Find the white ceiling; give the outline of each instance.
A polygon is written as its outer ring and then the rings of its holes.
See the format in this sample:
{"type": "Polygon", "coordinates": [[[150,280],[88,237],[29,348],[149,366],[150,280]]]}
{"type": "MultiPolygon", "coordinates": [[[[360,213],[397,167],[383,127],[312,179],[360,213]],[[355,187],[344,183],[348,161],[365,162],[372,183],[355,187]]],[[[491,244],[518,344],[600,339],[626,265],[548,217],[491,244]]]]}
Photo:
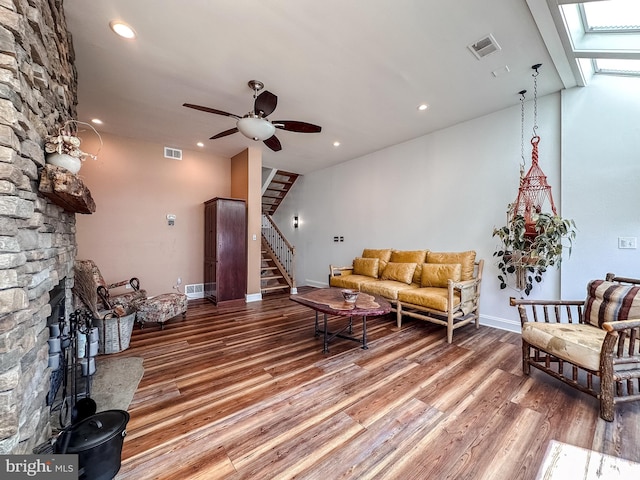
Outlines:
{"type": "Polygon", "coordinates": [[[533,90],[532,64],[543,63],[538,80],[539,97],[564,88],[525,0],[100,0],[63,0],[68,27],[73,36],[79,85],[78,119],[86,121],[96,116],[105,122],[100,131],[195,151],[198,140],[205,143],[204,151],[230,158],[250,145],[263,149],[263,165],[304,174],[520,103],[518,90],[533,90]],[[241,115],[253,109],[253,98],[247,82],[252,79],[263,81],[266,89],[278,95],[278,105],[270,120],[298,120],[323,126],[319,135],[276,131],[284,149],[276,153],[238,133],[218,140],[208,140],[212,135],[236,126],[234,119],[184,108],[182,103],[194,103],[241,115]],[[491,33],[503,49],[478,61],[466,47],[491,33]],[[108,23],[115,18],[128,22],[139,34],[136,40],[125,40],[112,33],[108,23]],[[421,113],[416,107],[425,101],[431,108],[421,113]],[[495,77],[492,72],[506,67],[511,71],[495,77]]]}

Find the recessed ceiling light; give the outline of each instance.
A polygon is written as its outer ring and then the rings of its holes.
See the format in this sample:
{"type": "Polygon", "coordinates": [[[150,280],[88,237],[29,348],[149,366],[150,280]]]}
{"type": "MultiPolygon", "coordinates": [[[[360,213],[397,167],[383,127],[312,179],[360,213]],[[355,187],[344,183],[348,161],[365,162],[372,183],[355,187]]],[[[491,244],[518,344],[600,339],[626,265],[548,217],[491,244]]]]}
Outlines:
{"type": "Polygon", "coordinates": [[[103,123],[103,121],[97,118],[94,118],[90,121],[93,123],[97,125],[102,125],[103,123]]]}
{"type": "Polygon", "coordinates": [[[334,147],[336,147],[340,146],[340,142],[338,141],[334,141],[333,144],[334,147]]]}
{"type": "Polygon", "coordinates": [[[416,108],[420,111],[424,111],[427,110],[429,106],[426,104],[421,104],[416,108]]]}
{"type": "Polygon", "coordinates": [[[200,148],[204,147],[204,143],[203,142],[199,142],[196,144],[198,147],[202,147],[200,148]]]}
{"type": "Polygon", "coordinates": [[[118,35],[124,38],[131,39],[135,38],[136,34],[132,27],[127,24],[123,22],[114,20],[110,22],[110,28],[118,35]]]}

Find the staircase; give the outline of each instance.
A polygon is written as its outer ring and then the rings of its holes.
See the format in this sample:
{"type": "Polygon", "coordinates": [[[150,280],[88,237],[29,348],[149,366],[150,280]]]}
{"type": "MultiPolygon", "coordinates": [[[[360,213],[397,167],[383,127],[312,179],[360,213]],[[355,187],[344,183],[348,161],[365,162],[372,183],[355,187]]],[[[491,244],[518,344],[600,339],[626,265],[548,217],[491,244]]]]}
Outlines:
{"type": "Polygon", "coordinates": [[[297,293],[295,278],[295,248],[286,239],[268,214],[262,214],[262,231],[261,268],[261,290],[262,294],[278,291],[288,290],[291,293],[297,293]]]}
{"type": "Polygon", "coordinates": [[[295,182],[299,175],[294,173],[273,169],[263,178],[262,201],[262,222],[261,229],[262,233],[261,264],[261,293],[265,294],[273,292],[289,291],[291,293],[297,293],[295,278],[295,267],[294,263],[295,249],[287,240],[273,221],[272,216],[295,182]]]}
{"type": "Polygon", "coordinates": [[[266,183],[266,188],[263,188],[262,195],[262,211],[264,214],[273,215],[284,198],[298,177],[300,175],[280,170],[273,170],[266,183]]]}
{"type": "Polygon", "coordinates": [[[279,261],[273,257],[264,238],[262,240],[261,263],[261,293],[264,294],[274,292],[289,291],[291,287],[286,280],[279,261]]]}

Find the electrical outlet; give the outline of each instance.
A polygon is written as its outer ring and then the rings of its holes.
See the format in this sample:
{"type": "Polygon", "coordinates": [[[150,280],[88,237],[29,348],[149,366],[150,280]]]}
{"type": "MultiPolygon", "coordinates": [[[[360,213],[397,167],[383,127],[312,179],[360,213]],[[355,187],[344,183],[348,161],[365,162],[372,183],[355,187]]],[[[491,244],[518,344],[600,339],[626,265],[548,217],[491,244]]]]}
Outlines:
{"type": "Polygon", "coordinates": [[[637,247],[637,237],[618,237],[618,248],[621,249],[636,249],[637,247]]]}
{"type": "Polygon", "coordinates": [[[130,289],[132,288],[130,284],[128,282],[125,286],[125,289],[130,289]]]}
{"type": "Polygon", "coordinates": [[[177,280],[177,285],[181,285],[182,281],[181,277],[178,277],[177,280]]]}

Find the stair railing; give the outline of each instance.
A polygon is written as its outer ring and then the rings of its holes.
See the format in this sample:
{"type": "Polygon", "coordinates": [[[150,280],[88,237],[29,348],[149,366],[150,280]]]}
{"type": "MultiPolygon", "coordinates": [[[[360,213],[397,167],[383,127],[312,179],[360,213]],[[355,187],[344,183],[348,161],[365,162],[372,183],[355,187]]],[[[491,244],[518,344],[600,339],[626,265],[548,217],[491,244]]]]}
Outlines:
{"type": "Polygon", "coordinates": [[[292,295],[297,292],[295,277],[295,247],[289,243],[275,223],[270,215],[262,213],[262,236],[268,248],[275,259],[283,276],[290,287],[292,295]]]}

